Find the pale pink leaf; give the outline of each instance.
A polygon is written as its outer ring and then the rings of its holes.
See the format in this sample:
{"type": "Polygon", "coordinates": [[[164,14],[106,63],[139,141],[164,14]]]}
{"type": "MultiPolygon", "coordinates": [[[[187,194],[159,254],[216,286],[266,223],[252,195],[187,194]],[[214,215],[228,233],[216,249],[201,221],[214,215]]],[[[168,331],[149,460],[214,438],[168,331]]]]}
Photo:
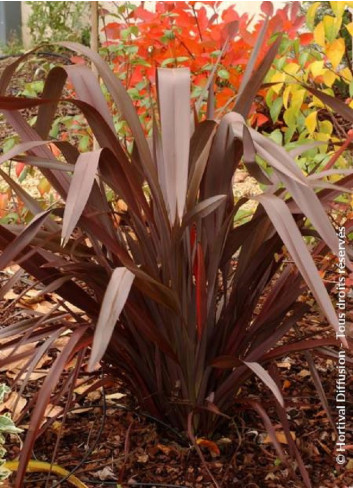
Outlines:
{"type": "Polygon", "coordinates": [[[118,267],[113,272],[109,282],[103,299],[101,308],[95,331],[94,336],[91,354],[87,370],[92,371],[96,363],[100,361],[104,354],[108,346],[114,330],[115,325],[119,318],[122,310],[127,300],[135,275],[124,267],[118,267]]]}

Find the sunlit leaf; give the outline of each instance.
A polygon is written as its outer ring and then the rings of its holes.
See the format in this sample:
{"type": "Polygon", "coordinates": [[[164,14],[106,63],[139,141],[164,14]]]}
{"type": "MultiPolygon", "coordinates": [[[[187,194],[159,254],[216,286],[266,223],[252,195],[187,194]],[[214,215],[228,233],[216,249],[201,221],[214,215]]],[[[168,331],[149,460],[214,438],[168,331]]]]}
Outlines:
{"type": "Polygon", "coordinates": [[[329,87],[331,87],[338,77],[337,76],[333,71],[329,70],[325,70],[323,77],[324,83],[329,87]]]}
{"type": "Polygon", "coordinates": [[[338,34],[341,26],[342,19],[339,17],[333,17],[330,15],[325,15],[322,22],[323,22],[324,26],[325,35],[326,39],[330,42],[333,42],[338,34]]]}
{"type": "Polygon", "coordinates": [[[325,30],[324,26],[323,21],[322,21],[318,23],[314,30],[314,39],[315,43],[322,47],[325,47],[325,30]]]}
{"type": "Polygon", "coordinates": [[[317,60],[319,61],[312,62],[310,65],[310,70],[314,77],[316,77],[322,75],[324,72],[324,61],[322,60],[317,60]]]}
{"type": "Polygon", "coordinates": [[[283,396],[278,387],[267,371],[259,364],[255,362],[244,361],[244,364],[254,372],[264,383],[272,392],[282,407],[284,404],[283,396]]]}
{"type": "Polygon", "coordinates": [[[343,1],[330,1],[330,6],[336,17],[342,17],[343,13],[344,13],[347,2],[343,1]]]}
{"type": "Polygon", "coordinates": [[[309,7],[306,14],[306,21],[308,28],[312,30],[314,27],[315,16],[318,8],[320,6],[321,2],[312,2],[309,7]]]}
{"type": "Polygon", "coordinates": [[[165,167],[164,172],[164,179],[160,179],[165,200],[168,204],[169,216],[171,224],[174,224],[176,216],[181,220],[185,207],[188,175],[188,167],[190,132],[190,112],[189,108],[190,92],[190,71],[187,69],[158,69],[158,80],[160,111],[161,115],[161,131],[164,162],[165,167]]]}
{"type": "Polygon", "coordinates": [[[338,38],[340,39],[336,39],[329,44],[327,46],[326,50],[326,54],[332,65],[334,69],[336,69],[340,63],[345,52],[345,43],[343,38],[338,38]]]}
{"type": "Polygon", "coordinates": [[[92,370],[97,362],[101,360],[107,348],[113,332],[116,323],[119,317],[127,299],[135,276],[124,267],[119,267],[114,270],[109,282],[103,299],[100,313],[95,330],[92,349],[88,369],[92,370]]]}
{"type": "Polygon", "coordinates": [[[349,22],[351,23],[345,24],[345,27],[348,31],[351,36],[353,36],[353,22],[349,22]]]}
{"type": "Polygon", "coordinates": [[[305,120],[305,124],[309,132],[309,134],[311,134],[316,130],[317,124],[317,111],[313,111],[307,116],[305,120]]]}
{"type": "Polygon", "coordinates": [[[63,244],[66,244],[82,213],[89,198],[97,171],[101,150],[81,154],[77,160],[66,203],[63,220],[62,235],[63,244]]]}

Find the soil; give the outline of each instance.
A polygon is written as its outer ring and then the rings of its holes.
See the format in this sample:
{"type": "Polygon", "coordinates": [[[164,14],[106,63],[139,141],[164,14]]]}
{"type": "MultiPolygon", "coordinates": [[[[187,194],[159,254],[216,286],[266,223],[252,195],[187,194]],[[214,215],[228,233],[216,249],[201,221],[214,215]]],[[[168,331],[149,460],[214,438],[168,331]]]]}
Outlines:
{"type": "MultiPolygon", "coordinates": [[[[209,471],[220,487],[305,487],[298,473],[280,463],[260,418],[251,411],[231,413],[233,419],[213,439],[219,450],[219,455],[211,448],[202,448],[206,467],[184,433],[178,433],[141,411],[127,385],[117,379],[115,384],[95,389],[84,397],[79,387],[65,419],[58,415],[58,408],[54,406],[46,415],[46,429],[36,442],[32,458],[60,465],[71,472],[89,487],[214,487],[209,471]]],[[[342,468],[335,460],[335,435],[311,378],[308,365],[303,355],[295,354],[280,359],[277,364],[280,373],[288,417],[292,431],[314,487],[353,487],[353,426],[351,412],[353,400],[353,366],[347,365],[347,423],[346,427],[347,463],[342,468]]],[[[0,320],[2,325],[10,324],[14,316],[19,320],[36,311],[44,312],[50,305],[50,297],[38,303],[25,296],[15,305],[14,301],[25,286],[31,283],[31,277],[24,276],[20,285],[6,295],[0,303],[0,320]]],[[[315,355],[314,360],[335,421],[338,415],[335,406],[336,360],[315,355]]],[[[38,377],[31,380],[22,397],[23,406],[11,415],[17,417],[39,387],[54,359],[48,356],[36,370],[38,377]]],[[[24,487],[73,487],[53,474],[35,473],[26,475],[24,487]]],[[[319,327],[323,335],[329,330],[315,306],[299,325],[301,330],[315,334],[319,327]]],[[[257,399],[266,405],[267,390],[256,379],[247,383],[242,391],[242,396],[257,399]]],[[[269,403],[266,408],[285,452],[289,452],[279,421],[269,403]]],[[[21,449],[17,438],[9,438],[7,443],[8,459],[16,459],[21,449]]],[[[0,368],[0,382],[10,383],[19,367],[15,363],[6,372],[0,368]]],[[[348,293],[348,325],[353,319],[353,297],[348,293]]],[[[24,429],[28,429],[28,416],[24,415],[17,424],[24,429]]],[[[1,280],[9,273],[14,273],[17,269],[13,266],[10,271],[1,273],[1,280]]],[[[78,380],[78,384],[87,379],[83,373],[78,380]]],[[[58,407],[65,407],[65,399],[61,399],[58,407]]],[[[2,487],[11,487],[12,478],[2,487]]],[[[293,339],[290,333],[284,340],[293,339]]],[[[295,469],[295,461],[288,465],[295,469]]],[[[348,330],[348,335],[353,336],[353,330],[348,330]]]]}

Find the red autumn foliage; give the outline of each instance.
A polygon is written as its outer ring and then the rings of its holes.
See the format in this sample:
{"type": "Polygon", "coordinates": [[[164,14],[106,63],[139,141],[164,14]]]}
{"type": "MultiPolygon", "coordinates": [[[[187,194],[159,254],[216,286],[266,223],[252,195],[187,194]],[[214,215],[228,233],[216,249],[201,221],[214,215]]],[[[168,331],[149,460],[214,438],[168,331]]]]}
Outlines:
{"type": "MultiPolygon", "coordinates": [[[[215,80],[215,107],[220,110],[237,94],[245,68],[249,61],[251,52],[264,22],[269,23],[262,47],[263,53],[268,47],[269,42],[276,33],[283,32],[290,38],[295,38],[298,34],[298,29],[304,24],[304,17],[299,15],[299,2],[294,2],[274,12],[271,2],[263,2],[260,16],[256,22],[246,13],[239,16],[233,4],[222,10],[220,2],[155,2],[154,11],[147,10],[142,1],[138,7],[121,7],[115,17],[114,22],[106,23],[103,28],[106,38],[104,46],[107,50],[115,71],[123,78],[128,89],[134,89],[135,102],[141,117],[151,118],[148,113],[151,87],[155,85],[155,72],[158,67],[171,67],[190,66],[193,78],[193,98],[197,99],[219,57],[220,57],[215,80]]],[[[267,122],[267,117],[253,117],[252,124],[258,126],[267,122]]],[[[105,11],[100,14],[106,15],[105,11]]]]}

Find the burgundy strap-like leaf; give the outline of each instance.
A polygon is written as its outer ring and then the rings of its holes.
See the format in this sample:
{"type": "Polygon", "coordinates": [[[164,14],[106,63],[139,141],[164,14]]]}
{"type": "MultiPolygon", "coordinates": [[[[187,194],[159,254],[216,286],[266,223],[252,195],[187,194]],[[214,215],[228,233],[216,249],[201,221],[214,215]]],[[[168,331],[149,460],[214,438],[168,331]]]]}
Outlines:
{"type": "Polygon", "coordinates": [[[37,118],[34,127],[36,131],[43,139],[47,138],[51,129],[58,105],[59,101],[57,99],[62,96],[62,93],[67,77],[66,73],[59,67],[54,67],[49,73],[46,79],[42,95],[43,99],[53,100],[53,102],[49,104],[39,106],[37,118]]]}
{"type": "Polygon", "coordinates": [[[243,130],[243,160],[246,167],[250,175],[254,178],[259,182],[264,184],[269,185],[273,183],[269,177],[261,168],[256,161],[256,150],[249,130],[244,123],[243,130]]]}
{"type": "Polygon", "coordinates": [[[51,210],[48,210],[36,215],[32,220],[25,228],[4,250],[0,256],[0,270],[1,270],[8,266],[12,260],[16,258],[31,242],[35,236],[41,228],[43,224],[50,214],[51,210]]]}
{"type": "Polygon", "coordinates": [[[253,72],[246,86],[238,96],[233,110],[241,114],[246,118],[247,117],[255,97],[262,84],[264,79],[274,60],[282,40],[282,35],[280,34],[268,50],[260,64],[253,72]]]}
{"type": "Polygon", "coordinates": [[[246,362],[242,362],[257,375],[262,381],[272,392],[279,403],[283,408],[284,402],[282,394],[279,389],[275,382],[269,374],[259,363],[255,362],[246,362]]]}
{"type": "Polygon", "coordinates": [[[119,317],[127,299],[134,279],[134,275],[124,267],[119,267],[114,270],[107,287],[103,300],[94,335],[92,350],[88,366],[88,370],[92,370],[97,362],[101,360],[107,348],[113,332],[116,323],[119,317]]]}
{"type": "Polygon", "coordinates": [[[238,94],[239,98],[243,91],[248,89],[249,85],[248,85],[260,52],[263,47],[265,36],[268,28],[269,20],[270,13],[268,13],[262,26],[257,38],[249,60],[246,66],[239,89],[238,94]]]}
{"type": "Polygon", "coordinates": [[[70,80],[74,86],[77,97],[82,101],[90,105],[96,109],[104,119],[114,133],[115,131],[111,114],[97,78],[93,72],[88,66],[82,65],[74,65],[72,66],[65,66],[60,69],[64,70],[68,75],[70,80]]]}
{"type": "MultiPolygon", "coordinates": [[[[286,204],[279,198],[273,195],[266,194],[255,197],[264,207],[272,223],[288,250],[299,270],[301,274],[311,290],[322,310],[331,324],[332,324],[338,333],[339,327],[338,320],[329,296],[320,276],[313,260],[305,244],[293,217],[286,204]]],[[[344,340],[346,347],[348,345],[344,340]]]]}
{"type": "Polygon", "coordinates": [[[197,243],[197,247],[195,261],[195,272],[196,294],[196,303],[197,325],[198,338],[201,339],[204,325],[206,320],[207,308],[207,300],[206,281],[205,264],[204,255],[201,243],[197,243]]]}
{"type": "Polygon", "coordinates": [[[63,244],[65,245],[69,239],[71,234],[78,222],[89,198],[95,179],[102,149],[100,150],[81,154],[76,163],[74,173],[70,185],[63,218],[62,235],[63,244]]]}
{"type": "Polygon", "coordinates": [[[75,329],[68,342],[64,347],[52,366],[42,385],[30,422],[29,427],[23,447],[21,451],[20,461],[16,477],[16,481],[15,483],[17,487],[22,487],[27,465],[31,456],[32,450],[46,409],[49,403],[50,397],[58,382],[65,366],[72,356],[79,342],[87,328],[85,327],[75,329]]]}
{"type": "Polygon", "coordinates": [[[170,69],[160,68],[158,71],[158,89],[161,126],[162,146],[165,169],[164,176],[160,181],[165,201],[168,205],[169,218],[172,225],[173,225],[177,216],[180,221],[184,212],[186,197],[188,177],[188,170],[189,152],[191,131],[190,126],[190,73],[189,69],[170,69]]]}

